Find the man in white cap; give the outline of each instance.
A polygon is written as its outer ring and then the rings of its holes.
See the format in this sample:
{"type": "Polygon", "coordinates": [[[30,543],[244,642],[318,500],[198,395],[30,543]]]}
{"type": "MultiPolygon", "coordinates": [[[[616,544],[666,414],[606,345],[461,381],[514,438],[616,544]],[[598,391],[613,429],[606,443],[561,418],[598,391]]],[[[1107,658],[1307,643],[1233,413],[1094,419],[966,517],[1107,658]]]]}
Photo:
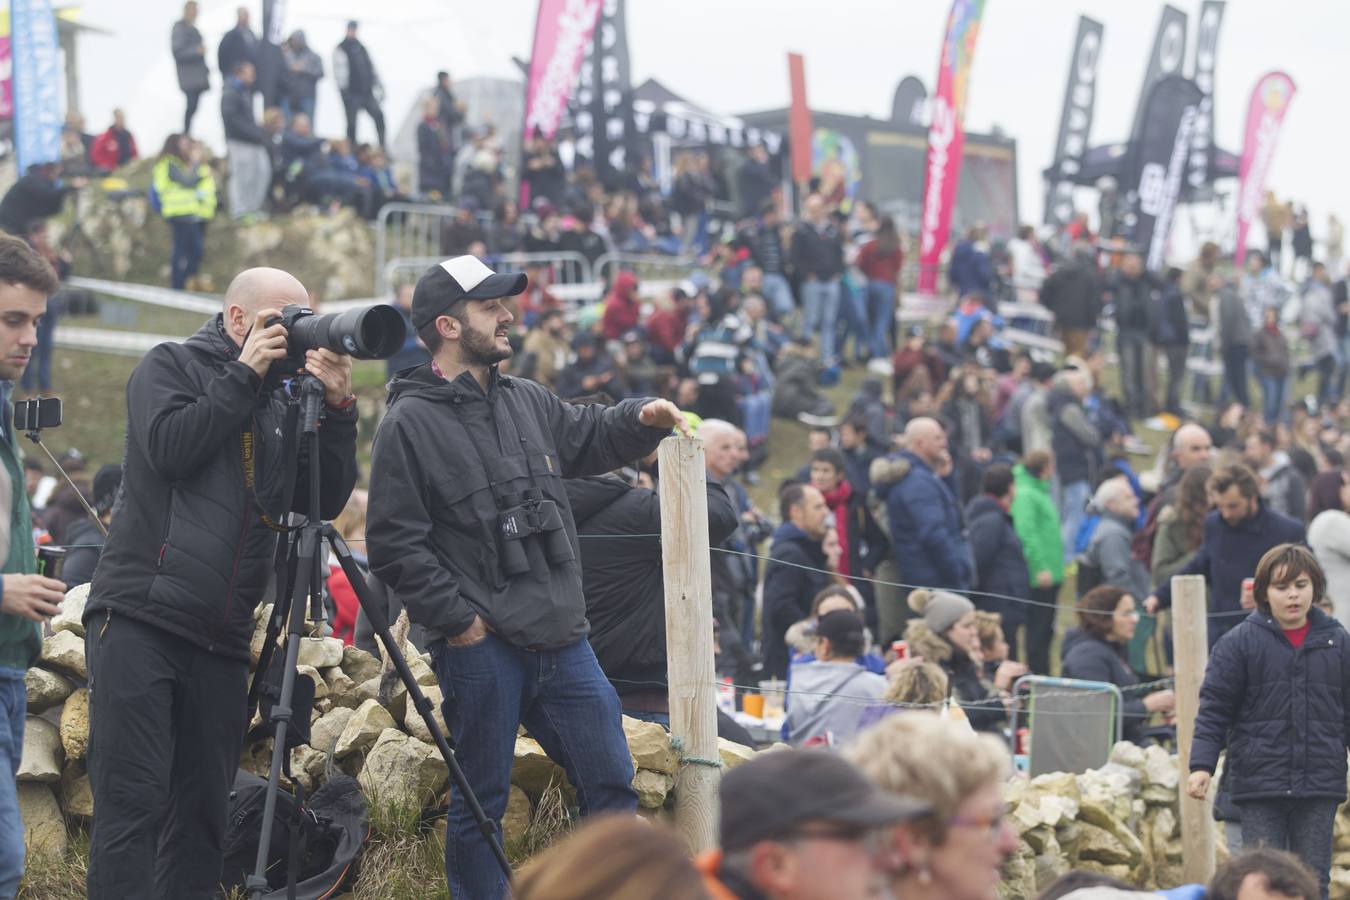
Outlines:
{"type": "MultiPolygon", "coordinates": [[[[578,539],[562,478],[604,473],[650,453],[672,428],[689,429],[678,407],[665,400],[629,399],[611,408],[565,404],[539,384],[499,374],[496,365],[513,355],[506,332],[514,317],[501,300],[526,289],[526,275],[494,273],[475,257],[461,255],[427,269],[413,293],[411,320],[433,359],[390,383],[389,409],[374,442],[367,540],[373,571],[396,594],[414,622],[426,629],[444,702],[443,712],[469,783],[488,816],[499,821],[507,804],[515,738],[521,724],[566,771],[584,813],[636,810],[632,764],[621,723],[620,704],[588,644],[578,539]]],[[[445,850],[451,896],[489,900],[507,895],[508,882],[461,796],[451,798],[445,850]]]]}

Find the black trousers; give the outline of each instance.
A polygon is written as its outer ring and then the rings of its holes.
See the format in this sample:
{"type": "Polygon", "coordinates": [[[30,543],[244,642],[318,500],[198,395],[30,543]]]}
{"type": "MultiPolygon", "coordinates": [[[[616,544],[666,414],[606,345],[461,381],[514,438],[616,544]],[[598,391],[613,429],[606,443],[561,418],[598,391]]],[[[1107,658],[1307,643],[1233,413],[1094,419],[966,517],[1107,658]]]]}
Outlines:
{"type": "Polygon", "coordinates": [[[358,113],[363,110],[367,112],[373,120],[377,131],[379,145],[384,148],[386,135],[384,118],[379,104],[371,94],[357,95],[350,92],[344,92],[342,96],[347,122],[347,139],[354,147],[356,143],[356,126],[358,113]]]}
{"type": "Polygon", "coordinates": [[[151,897],[178,900],[208,900],[219,893],[229,792],[237,769],[245,726],[248,667],[245,661],[212,654],[175,635],[114,612],[96,611],[87,622],[86,648],[90,695],[89,775],[97,812],[93,822],[87,890],[93,900],[151,897]]]}
{"type": "Polygon", "coordinates": [[[185,92],[186,105],[183,134],[190,134],[192,121],[197,110],[200,97],[204,90],[185,92]]]}
{"type": "Polygon", "coordinates": [[[1028,606],[1027,622],[1025,634],[1026,658],[1025,662],[1033,674],[1042,675],[1050,675],[1050,653],[1054,632],[1055,619],[1058,611],[1053,604],[1057,603],[1060,586],[1054,585],[1046,588],[1032,587],[1030,599],[1035,603],[1028,606]]]}

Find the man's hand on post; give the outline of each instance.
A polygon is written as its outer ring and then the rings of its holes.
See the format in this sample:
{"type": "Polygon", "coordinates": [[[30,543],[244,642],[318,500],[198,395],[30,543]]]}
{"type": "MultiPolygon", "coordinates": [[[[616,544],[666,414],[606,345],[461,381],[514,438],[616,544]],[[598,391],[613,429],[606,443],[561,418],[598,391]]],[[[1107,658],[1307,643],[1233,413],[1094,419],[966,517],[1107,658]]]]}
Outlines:
{"type": "Polygon", "coordinates": [[[305,371],[319,379],[325,387],[324,402],[332,408],[344,403],[351,394],[352,357],[326,349],[306,350],[305,371]]]}
{"type": "Polygon", "coordinates": [[[253,326],[246,338],[240,352],[240,361],[251,367],[260,378],[265,378],[272,362],[285,356],[287,349],[287,329],[279,322],[269,325],[268,320],[281,317],[278,309],[266,309],[258,312],[253,326]]]}
{"type": "Polygon", "coordinates": [[[3,596],[0,600],[0,612],[18,616],[43,623],[60,612],[60,605],[64,598],[65,586],[63,582],[37,574],[5,574],[3,578],[3,596]]]}
{"type": "Polygon", "coordinates": [[[693,437],[692,432],[684,415],[675,404],[667,400],[654,400],[643,406],[639,415],[639,422],[646,426],[667,429],[676,428],[683,437],[693,437]]]}

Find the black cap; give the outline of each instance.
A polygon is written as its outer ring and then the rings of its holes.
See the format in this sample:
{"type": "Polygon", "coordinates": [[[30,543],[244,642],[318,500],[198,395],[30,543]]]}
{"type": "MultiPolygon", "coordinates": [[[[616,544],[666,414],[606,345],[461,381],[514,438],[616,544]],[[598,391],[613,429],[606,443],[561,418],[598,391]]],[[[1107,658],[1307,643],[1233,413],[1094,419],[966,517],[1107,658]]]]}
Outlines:
{"type": "Polygon", "coordinates": [[[485,300],[520,294],[527,287],[528,277],[522,273],[495,273],[475,257],[466,255],[448,259],[428,269],[417,282],[412,300],[411,317],[414,328],[418,330],[445,313],[453,304],[462,299],[485,300]]]}
{"type": "Polygon", "coordinates": [[[864,642],[864,623],[861,616],[850,610],[838,609],[820,616],[815,627],[816,636],[830,640],[832,645],[842,644],[850,646],[864,642]]]}
{"type": "Polygon", "coordinates": [[[122,466],[115,464],[108,464],[101,467],[94,476],[91,488],[93,505],[100,511],[111,510],[122,481],[122,466]]]}
{"type": "Polygon", "coordinates": [[[921,801],[890,792],[871,782],[861,771],[841,757],[822,750],[785,750],[764,753],[726,773],[720,785],[722,849],[732,851],[749,848],[759,841],[786,837],[806,822],[816,820],[861,830],[877,828],[916,818],[931,812],[929,806],[921,801]]]}

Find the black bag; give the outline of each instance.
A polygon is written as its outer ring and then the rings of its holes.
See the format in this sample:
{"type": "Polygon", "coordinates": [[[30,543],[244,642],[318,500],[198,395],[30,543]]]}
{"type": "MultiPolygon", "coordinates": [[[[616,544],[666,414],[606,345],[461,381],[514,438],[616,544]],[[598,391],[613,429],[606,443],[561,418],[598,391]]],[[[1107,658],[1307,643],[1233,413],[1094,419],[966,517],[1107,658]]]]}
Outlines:
{"type": "MultiPolygon", "coordinates": [[[[349,875],[369,832],[367,804],[355,779],[337,773],[298,809],[294,796],[283,789],[278,793],[267,857],[267,877],[270,890],[263,895],[264,900],[281,900],[287,896],[287,883],[293,850],[296,855],[296,900],[321,900],[335,896],[349,875]]],[[[243,888],[255,865],[267,791],[267,780],[240,770],[232,788],[224,844],[223,884],[226,889],[243,888]]]]}

